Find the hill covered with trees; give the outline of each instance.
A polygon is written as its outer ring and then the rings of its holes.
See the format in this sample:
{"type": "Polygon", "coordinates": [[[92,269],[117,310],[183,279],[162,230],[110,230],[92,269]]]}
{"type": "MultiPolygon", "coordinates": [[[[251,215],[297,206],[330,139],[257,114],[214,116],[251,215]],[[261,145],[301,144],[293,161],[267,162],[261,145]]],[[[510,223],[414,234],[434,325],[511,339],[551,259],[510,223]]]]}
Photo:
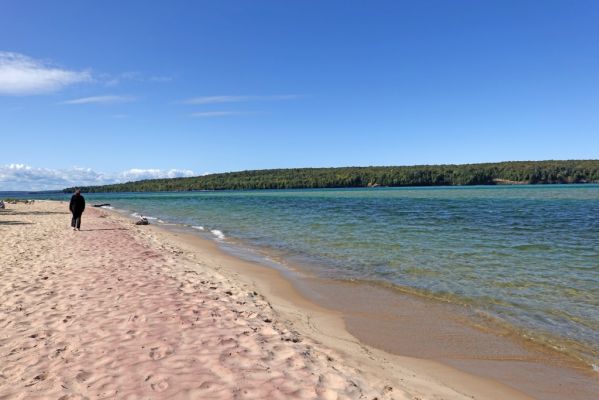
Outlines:
{"type": "MultiPolygon", "coordinates": [[[[255,170],[214,174],[185,178],[155,179],[100,186],[81,187],[83,192],[132,192],[165,191],[218,190],[254,189],[331,188],[386,186],[439,186],[464,185],[527,184],[577,183],[599,183],[599,160],[578,160],[552,161],[520,161],[492,163],[450,165],[384,166],[324,168],[306,168],[255,170]]],[[[64,192],[70,192],[74,188],[65,188],[64,192]]]]}

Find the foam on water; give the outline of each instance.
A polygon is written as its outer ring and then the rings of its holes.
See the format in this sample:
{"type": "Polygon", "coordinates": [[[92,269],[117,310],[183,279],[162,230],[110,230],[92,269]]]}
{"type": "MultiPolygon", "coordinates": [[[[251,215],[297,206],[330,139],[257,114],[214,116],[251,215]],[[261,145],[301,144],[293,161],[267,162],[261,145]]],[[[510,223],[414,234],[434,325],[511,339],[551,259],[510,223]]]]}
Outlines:
{"type": "MultiPolygon", "coordinates": [[[[140,214],[136,212],[134,212],[130,214],[130,215],[137,218],[142,218],[142,217],[148,220],[159,220],[159,218],[157,217],[148,216],[143,214],[140,214]]],[[[162,222],[161,220],[160,222],[162,222]]]]}
{"type": "Polygon", "coordinates": [[[202,226],[192,226],[192,228],[200,231],[205,231],[205,228],[202,226]]]}
{"type": "Polygon", "coordinates": [[[221,240],[226,238],[222,231],[215,229],[214,229],[210,231],[216,238],[221,240]]]}

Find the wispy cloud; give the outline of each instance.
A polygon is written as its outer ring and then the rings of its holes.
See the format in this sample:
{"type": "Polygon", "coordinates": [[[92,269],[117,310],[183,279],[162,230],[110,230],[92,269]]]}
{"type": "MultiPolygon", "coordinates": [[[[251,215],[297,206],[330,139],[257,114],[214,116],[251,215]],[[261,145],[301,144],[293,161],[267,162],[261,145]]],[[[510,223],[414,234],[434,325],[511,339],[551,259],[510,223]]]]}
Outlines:
{"type": "Polygon", "coordinates": [[[195,112],[190,114],[190,116],[200,118],[225,117],[228,116],[254,115],[256,112],[233,111],[208,111],[206,112],[195,112]]]}
{"type": "Polygon", "coordinates": [[[115,173],[104,173],[95,171],[90,168],[75,167],[64,169],[37,168],[22,164],[8,164],[0,167],[0,187],[4,190],[53,190],[76,186],[99,185],[149,179],[187,177],[199,175],[190,170],[186,169],[145,169],[135,168],[115,173]]]}
{"type": "Polygon", "coordinates": [[[140,82],[161,83],[170,82],[174,79],[172,76],[162,75],[148,75],[138,71],[130,71],[115,75],[109,74],[102,74],[100,80],[108,86],[115,86],[124,82],[140,82]]]}
{"type": "Polygon", "coordinates": [[[121,95],[101,95],[99,96],[94,96],[74,99],[62,102],[61,104],[75,105],[84,104],[109,104],[129,102],[135,101],[137,98],[133,96],[121,95]]]}
{"type": "Polygon", "coordinates": [[[288,94],[286,95],[253,96],[230,95],[214,96],[205,96],[186,99],[181,102],[185,104],[199,105],[212,104],[227,103],[261,101],[280,101],[297,99],[303,96],[288,94]]]}
{"type": "Polygon", "coordinates": [[[146,179],[154,179],[169,178],[186,177],[197,176],[192,170],[184,169],[171,169],[167,170],[155,169],[142,169],[134,168],[124,171],[123,171],[116,176],[117,181],[123,182],[128,181],[134,181],[146,179]]]}
{"type": "Polygon", "coordinates": [[[29,95],[42,94],[56,91],[73,84],[92,81],[92,74],[88,71],[77,71],[60,68],[52,65],[45,61],[37,60],[22,54],[17,53],[0,51],[0,95],[29,95]]]}

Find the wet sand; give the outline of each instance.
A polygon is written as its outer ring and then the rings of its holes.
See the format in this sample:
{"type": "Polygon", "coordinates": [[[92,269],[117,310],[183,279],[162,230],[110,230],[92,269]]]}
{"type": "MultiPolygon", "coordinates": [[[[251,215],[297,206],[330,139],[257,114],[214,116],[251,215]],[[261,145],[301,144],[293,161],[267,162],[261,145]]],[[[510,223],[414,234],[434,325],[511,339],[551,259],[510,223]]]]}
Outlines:
{"type": "Polygon", "coordinates": [[[303,292],[318,302],[342,313],[349,332],[365,343],[390,353],[433,360],[455,367],[463,371],[503,383],[539,399],[594,399],[599,391],[599,374],[591,369],[587,364],[540,344],[524,339],[511,330],[461,307],[408,294],[403,294],[395,290],[372,285],[311,280],[299,285],[304,287],[303,292]]]}
{"type": "MultiPolygon", "coordinates": [[[[511,381],[501,383],[480,373],[467,373],[437,361],[459,362],[459,346],[449,345],[456,352],[444,358],[420,353],[435,348],[435,340],[417,340],[417,333],[433,329],[423,321],[438,317],[431,310],[414,308],[414,314],[398,315],[408,330],[380,329],[390,310],[403,308],[389,305],[389,310],[361,308],[357,305],[379,304],[377,298],[360,297],[361,290],[319,282],[331,297],[323,300],[313,293],[319,286],[311,283],[307,292],[301,288],[309,282],[291,282],[272,269],[225,254],[212,242],[185,233],[169,232],[154,226],[135,227],[129,219],[103,210],[89,209],[84,215],[82,232],[69,230],[65,203],[39,201],[34,205],[17,205],[0,214],[0,276],[0,399],[11,398],[277,398],[518,399],[530,398],[511,381]],[[342,299],[348,295],[355,301],[353,306],[342,299]],[[340,298],[343,307],[335,306],[335,296],[340,298]],[[397,342],[399,347],[386,347],[397,342]]],[[[541,370],[542,384],[554,377],[541,370]]],[[[529,371],[544,363],[533,363],[529,371]]]]}

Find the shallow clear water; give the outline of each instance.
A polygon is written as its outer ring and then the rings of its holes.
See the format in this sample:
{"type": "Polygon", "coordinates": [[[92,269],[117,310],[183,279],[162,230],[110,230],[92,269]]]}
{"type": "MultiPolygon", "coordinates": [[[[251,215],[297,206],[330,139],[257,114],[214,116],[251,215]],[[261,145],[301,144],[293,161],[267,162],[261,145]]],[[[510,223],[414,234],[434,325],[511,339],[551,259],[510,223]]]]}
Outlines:
{"type": "Polygon", "coordinates": [[[548,186],[508,186],[246,191],[166,193],[100,194],[87,196],[89,202],[108,202],[118,208],[140,212],[160,219],[222,232],[225,236],[262,249],[270,249],[290,259],[303,260],[318,275],[340,279],[372,280],[414,289],[427,295],[469,305],[506,321],[536,337],[544,337],[567,347],[593,364],[599,364],[599,185],[552,185],[548,186]]]}

